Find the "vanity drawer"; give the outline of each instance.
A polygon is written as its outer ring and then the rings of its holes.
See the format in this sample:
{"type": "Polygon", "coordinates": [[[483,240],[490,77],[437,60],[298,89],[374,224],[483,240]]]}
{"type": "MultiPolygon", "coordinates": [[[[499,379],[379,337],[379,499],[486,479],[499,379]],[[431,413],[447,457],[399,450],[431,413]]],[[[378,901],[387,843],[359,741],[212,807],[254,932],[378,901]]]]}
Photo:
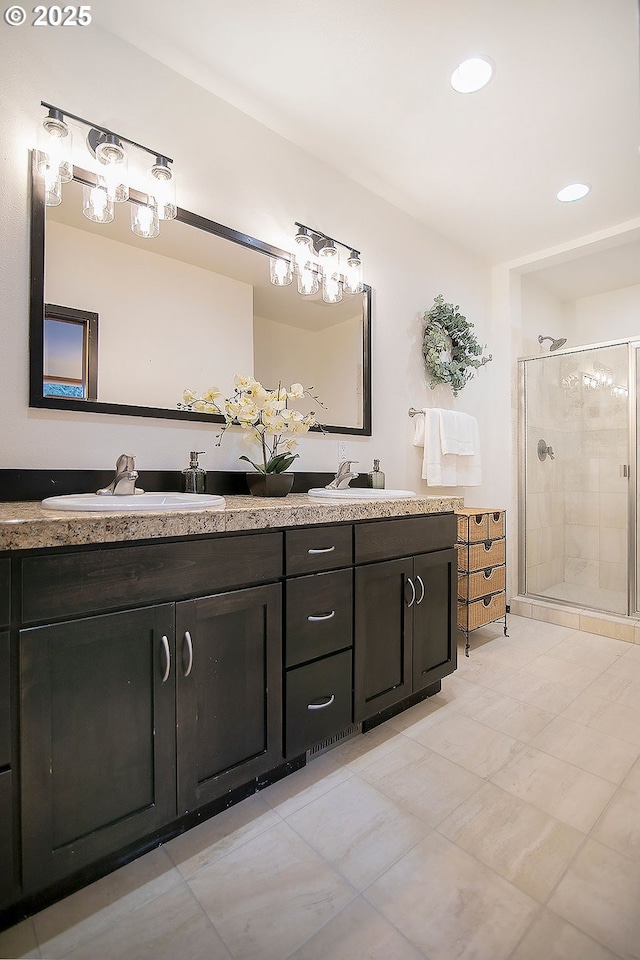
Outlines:
{"type": "Polygon", "coordinates": [[[69,554],[53,554],[23,558],[23,619],[25,623],[71,617],[148,603],[209,595],[233,588],[275,580],[282,576],[282,533],[273,533],[102,549],[69,554]]]}
{"type": "Polygon", "coordinates": [[[457,527],[455,514],[451,513],[373,521],[357,524],[355,528],[355,553],[356,563],[360,563],[415,555],[452,547],[456,541],[457,527]]]}
{"type": "Polygon", "coordinates": [[[0,626],[8,625],[10,621],[10,589],[11,585],[10,568],[10,559],[0,559],[0,626]]]}
{"type": "Polygon", "coordinates": [[[340,732],[352,722],[352,664],[351,651],[345,651],[287,672],[285,680],[285,755],[287,759],[299,755],[311,747],[340,732]]]}
{"type": "Polygon", "coordinates": [[[349,565],[353,562],[353,529],[351,524],[304,528],[285,531],[285,564],[287,576],[329,570],[349,565]]]}
{"type": "Polygon", "coordinates": [[[289,667],[320,657],[352,645],[353,577],[351,568],[342,570],[302,577],[286,581],[286,615],[285,666],[289,667]]]}

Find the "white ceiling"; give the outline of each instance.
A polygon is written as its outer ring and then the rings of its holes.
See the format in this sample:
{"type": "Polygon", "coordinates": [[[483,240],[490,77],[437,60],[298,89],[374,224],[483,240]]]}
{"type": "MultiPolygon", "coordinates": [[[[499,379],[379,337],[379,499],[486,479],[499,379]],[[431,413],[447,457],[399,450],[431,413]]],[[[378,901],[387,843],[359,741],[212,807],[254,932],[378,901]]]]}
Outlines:
{"type": "MultiPolygon", "coordinates": [[[[93,20],[340,170],[489,263],[510,261],[640,217],[640,141],[638,13],[636,0],[256,0],[111,0],[94,8],[93,20]],[[456,94],[449,85],[450,73],[464,57],[484,53],[496,63],[495,77],[483,91],[469,95],[456,94]],[[558,188],[578,179],[593,186],[588,198],[564,205],[554,199],[558,188]]],[[[635,257],[634,271],[624,270],[625,283],[640,283],[640,260],[635,257]]]]}

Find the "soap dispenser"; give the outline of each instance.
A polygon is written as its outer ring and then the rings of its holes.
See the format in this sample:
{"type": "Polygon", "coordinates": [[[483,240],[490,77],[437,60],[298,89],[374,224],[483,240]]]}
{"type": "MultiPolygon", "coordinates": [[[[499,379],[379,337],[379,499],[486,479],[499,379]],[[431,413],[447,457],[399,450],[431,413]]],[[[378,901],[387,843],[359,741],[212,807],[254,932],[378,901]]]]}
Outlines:
{"type": "Polygon", "coordinates": [[[190,451],[190,466],[182,471],[184,492],[191,493],[205,493],[206,489],[206,471],[199,466],[198,460],[198,456],[205,453],[205,451],[190,451]]]}
{"type": "Polygon", "coordinates": [[[380,469],[380,462],[378,459],[374,459],[373,464],[373,469],[368,474],[368,486],[374,489],[384,489],[385,485],[385,474],[380,469]]]}

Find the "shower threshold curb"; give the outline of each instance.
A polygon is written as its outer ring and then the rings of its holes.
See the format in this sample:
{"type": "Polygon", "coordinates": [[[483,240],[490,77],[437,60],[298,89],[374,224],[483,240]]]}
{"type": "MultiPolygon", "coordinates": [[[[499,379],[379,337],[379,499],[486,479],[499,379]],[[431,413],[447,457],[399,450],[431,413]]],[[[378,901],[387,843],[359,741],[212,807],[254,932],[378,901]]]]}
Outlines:
{"type": "Polygon", "coordinates": [[[510,599],[511,614],[541,621],[553,623],[574,629],[632,643],[640,643],[640,619],[621,615],[601,613],[597,611],[563,604],[562,605],[527,596],[515,596],[510,599]]]}

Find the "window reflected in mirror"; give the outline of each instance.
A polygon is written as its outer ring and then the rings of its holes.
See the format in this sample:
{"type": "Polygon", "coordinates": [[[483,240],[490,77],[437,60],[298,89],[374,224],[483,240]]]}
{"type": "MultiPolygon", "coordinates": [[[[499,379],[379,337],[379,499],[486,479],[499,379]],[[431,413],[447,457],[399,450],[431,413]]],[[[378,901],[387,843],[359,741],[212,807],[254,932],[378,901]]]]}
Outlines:
{"type": "Polygon", "coordinates": [[[45,303],[44,318],[43,381],[43,395],[49,397],[97,399],[98,349],[98,314],[74,308],[45,303]]]}

